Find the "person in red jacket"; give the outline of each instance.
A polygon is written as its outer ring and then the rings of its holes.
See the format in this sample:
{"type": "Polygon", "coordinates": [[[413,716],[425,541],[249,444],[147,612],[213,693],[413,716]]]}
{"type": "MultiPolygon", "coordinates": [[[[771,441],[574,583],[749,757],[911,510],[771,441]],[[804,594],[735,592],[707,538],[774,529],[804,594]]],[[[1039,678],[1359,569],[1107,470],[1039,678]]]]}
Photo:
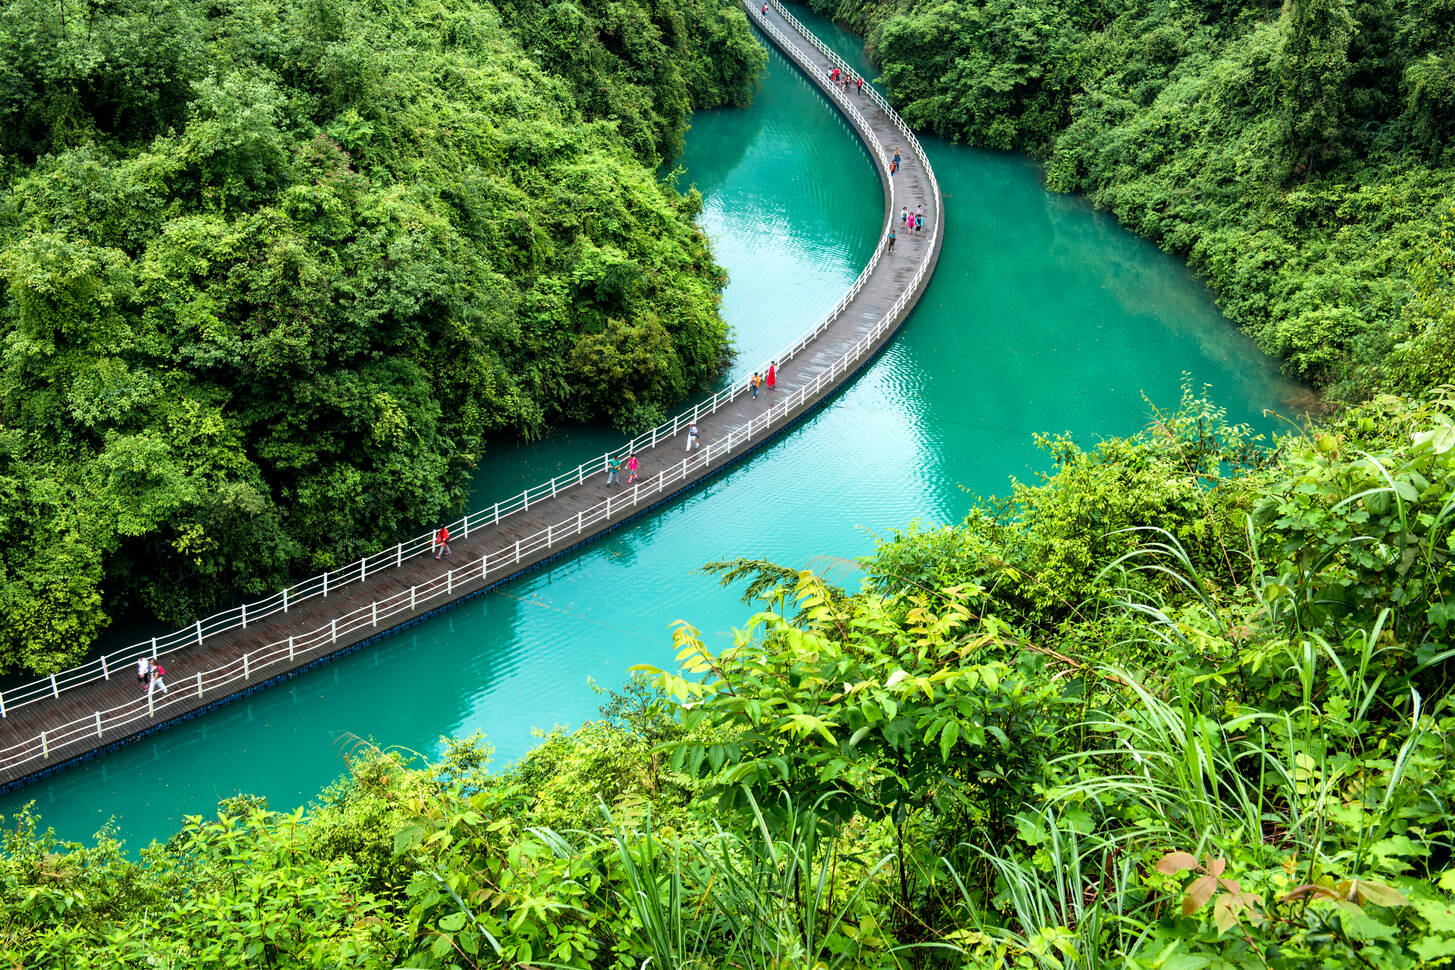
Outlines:
{"type": "Polygon", "coordinates": [[[441,526],[436,533],[434,545],[435,551],[435,559],[440,559],[442,555],[449,555],[451,551],[449,544],[450,534],[447,527],[441,526]]]}
{"type": "Polygon", "coordinates": [[[150,674],[149,693],[152,691],[159,691],[164,694],[168,693],[168,689],[165,684],[163,679],[167,673],[158,661],[152,660],[150,664],[150,674]]]}

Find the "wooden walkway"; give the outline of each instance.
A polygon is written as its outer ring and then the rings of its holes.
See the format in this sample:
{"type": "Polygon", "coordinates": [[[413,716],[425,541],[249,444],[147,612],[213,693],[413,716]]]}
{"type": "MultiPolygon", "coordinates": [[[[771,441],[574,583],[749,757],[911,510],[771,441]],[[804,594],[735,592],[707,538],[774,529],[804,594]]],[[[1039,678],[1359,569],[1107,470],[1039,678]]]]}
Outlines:
{"type": "Polygon", "coordinates": [[[110,671],[109,678],[56,690],[57,695],[11,710],[0,721],[0,792],[7,791],[264,688],[412,624],[551,561],[688,490],[765,444],[825,400],[863,368],[893,335],[930,279],[943,236],[940,193],[926,158],[904,124],[872,90],[843,92],[828,80],[836,59],[773,0],[764,15],[761,2],[744,4],[750,18],[826,95],[868,146],[884,187],[885,220],[900,233],[893,253],[878,253],[837,314],[808,331],[780,365],[777,389],[754,396],[743,385],[716,410],[697,419],[703,448],[688,454],[683,433],[638,447],[640,481],[611,487],[600,473],[488,525],[471,527],[468,538],[458,538],[448,559],[419,555],[373,573],[326,596],[313,598],[240,629],[227,631],[162,658],[169,693],[143,695],[132,667],[110,671]],[[901,205],[913,211],[925,206],[925,232],[907,237],[897,220],[901,205]],[[897,150],[902,160],[891,178],[888,161],[897,150]]]}

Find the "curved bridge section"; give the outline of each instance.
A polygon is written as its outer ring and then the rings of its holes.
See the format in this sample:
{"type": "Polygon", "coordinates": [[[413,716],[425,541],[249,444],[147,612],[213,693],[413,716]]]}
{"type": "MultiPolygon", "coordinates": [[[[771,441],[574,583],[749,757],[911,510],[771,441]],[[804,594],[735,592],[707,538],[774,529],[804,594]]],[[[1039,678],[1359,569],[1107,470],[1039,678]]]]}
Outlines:
{"type": "Polygon", "coordinates": [[[904,320],[929,281],[942,243],[942,196],[927,158],[911,131],[876,90],[834,84],[829,77],[835,67],[853,79],[849,66],[775,0],[743,0],[750,20],[819,87],[867,146],[884,187],[884,235],[893,227],[900,234],[892,253],[882,244],[848,292],[828,313],[772,359],[779,365],[777,390],[751,395],[748,375],[766,370],[768,361],[757,362],[722,391],[659,426],[543,484],[449,524],[454,552],[446,561],[433,559],[430,535],[419,536],[265,598],[195,622],[191,626],[23,686],[0,691],[0,791],[9,790],[283,680],[535,569],[686,491],[760,447],[824,401],[876,356],[904,320]],[[142,694],[133,675],[142,656],[160,658],[170,692],[142,694]],[[607,487],[606,464],[634,453],[641,464],[638,481],[607,487]],[[924,205],[925,231],[908,237],[896,221],[902,205],[912,211],[924,205]],[[687,427],[699,427],[701,448],[685,452],[687,427]]]}

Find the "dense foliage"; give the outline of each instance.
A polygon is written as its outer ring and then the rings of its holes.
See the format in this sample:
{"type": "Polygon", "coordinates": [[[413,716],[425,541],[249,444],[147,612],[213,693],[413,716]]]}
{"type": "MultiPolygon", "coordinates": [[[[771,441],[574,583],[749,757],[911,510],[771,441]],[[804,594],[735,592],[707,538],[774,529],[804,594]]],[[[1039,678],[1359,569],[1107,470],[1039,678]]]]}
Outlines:
{"type": "Polygon", "coordinates": [[[691,108],[746,101],[765,57],[737,8],[724,0],[662,0],[495,7],[483,1],[330,4],[321,0],[132,0],[74,5],[18,0],[0,13],[0,669],[57,670],[87,648],[111,615],[129,608],[176,623],[305,571],[338,565],[454,507],[490,433],[535,435],[556,419],[640,426],[721,368],[727,341],[717,302],[724,278],[692,221],[697,201],[660,184],[654,169],[679,146],[691,108]]]}
{"type": "Polygon", "coordinates": [[[90,847],[61,844],[18,815],[0,861],[0,947],[22,967],[156,966],[337,967],[733,967],[1314,968],[1443,966],[1455,959],[1451,746],[1455,725],[1446,690],[1455,634],[1455,401],[1379,399],[1266,453],[1205,402],[1189,400],[1137,438],[1105,442],[1090,454],[1049,439],[1060,468],[1040,484],[1018,486],[1015,505],[977,507],[958,528],[912,529],[882,544],[865,564],[870,581],[854,596],[770,563],[736,563],[725,570],[766,607],[719,653],[679,624],[681,673],[647,671],[575,734],[554,733],[516,767],[491,774],[478,741],[455,742],[437,767],[410,766],[400,755],[360,747],[350,774],[305,811],[281,815],[240,797],[130,862],[105,835],[90,847]]]}
{"type": "Polygon", "coordinates": [[[1047,183],[1057,190],[1083,192],[1133,229],[1183,257],[1211,284],[1224,310],[1294,373],[1350,401],[1383,389],[1414,393],[1454,380],[1455,286],[1449,255],[1455,192],[1455,5],[1404,0],[1195,0],[812,0],[813,5],[865,31],[894,100],[912,125],[986,147],[1023,149],[1044,160],[1047,183]]]}

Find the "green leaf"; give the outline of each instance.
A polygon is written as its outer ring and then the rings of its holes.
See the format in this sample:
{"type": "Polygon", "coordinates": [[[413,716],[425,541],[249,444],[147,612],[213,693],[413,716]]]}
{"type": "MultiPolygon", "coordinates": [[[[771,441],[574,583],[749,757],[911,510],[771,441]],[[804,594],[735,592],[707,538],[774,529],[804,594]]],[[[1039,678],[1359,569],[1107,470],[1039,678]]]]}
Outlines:
{"type": "Polygon", "coordinates": [[[404,828],[395,833],[393,842],[394,850],[394,855],[398,856],[421,842],[427,832],[422,826],[412,825],[404,828]]]}
{"type": "Polygon", "coordinates": [[[951,753],[959,736],[960,729],[957,721],[950,720],[940,732],[939,743],[942,761],[948,761],[951,753]]]}

